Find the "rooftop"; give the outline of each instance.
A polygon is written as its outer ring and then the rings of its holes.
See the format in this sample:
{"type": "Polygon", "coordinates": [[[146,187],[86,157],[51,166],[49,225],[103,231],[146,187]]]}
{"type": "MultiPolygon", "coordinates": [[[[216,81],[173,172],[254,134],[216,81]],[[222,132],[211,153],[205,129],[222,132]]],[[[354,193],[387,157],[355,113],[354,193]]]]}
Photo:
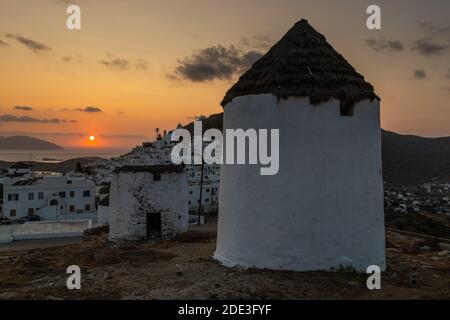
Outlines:
{"type": "Polygon", "coordinates": [[[12,169],[30,169],[31,167],[32,166],[28,164],[23,162],[18,162],[14,164],[9,168],[12,169]]]}
{"type": "Polygon", "coordinates": [[[237,83],[228,91],[221,104],[223,107],[237,96],[264,94],[274,94],[278,99],[292,97],[309,97],[311,105],[316,105],[336,98],[344,108],[351,107],[359,101],[378,98],[372,85],[348,63],[344,57],[336,51],[327,41],[325,37],[314,29],[306,20],[302,19],[291,28],[280,41],[276,44],[246,72],[242,75],[237,83]]]}
{"type": "Polygon", "coordinates": [[[128,172],[136,173],[139,172],[147,172],[153,174],[175,173],[180,173],[184,172],[184,166],[182,165],[156,165],[152,166],[123,166],[115,169],[113,173],[128,172]]]}

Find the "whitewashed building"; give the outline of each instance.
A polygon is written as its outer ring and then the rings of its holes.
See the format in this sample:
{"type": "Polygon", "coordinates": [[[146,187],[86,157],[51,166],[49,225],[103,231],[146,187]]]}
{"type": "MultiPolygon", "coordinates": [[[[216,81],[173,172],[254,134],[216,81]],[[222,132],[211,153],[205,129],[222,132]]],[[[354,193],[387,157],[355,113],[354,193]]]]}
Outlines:
{"type": "Polygon", "coordinates": [[[373,88],[306,20],[301,20],[276,44],[242,76],[226,95],[222,103],[224,110],[223,129],[279,129],[279,173],[272,176],[261,176],[259,165],[223,165],[221,173],[217,248],[214,257],[228,266],[238,265],[261,268],[297,270],[323,270],[349,267],[364,272],[369,265],[376,265],[385,270],[385,245],[381,156],[380,105],[373,88]]]}
{"type": "Polygon", "coordinates": [[[27,179],[31,178],[32,176],[31,166],[29,164],[22,162],[18,162],[9,167],[8,170],[1,176],[0,177],[0,184],[12,184],[20,180],[27,179]]]}
{"type": "Polygon", "coordinates": [[[95,185],[93,182],[80,177],[56,176],[46,176],[42,178],[35,178],[20,180],[12,184],[4,184],[3,189],[3,216],[13,220],[21,217],[37,215],[43,220],[89,219],[95,219],[96,214],[95,199],[95,185]]]}
{"type": "Polygon", "coordinates": [[[183,166],[166,165],[158,166],[126,166],[115,170],[112,179],[109,204],[109,239],[113,241],[122,240],[146,240],[170,238],[180,233],[187,231],[189,218],[187,194],[188,187],[187,178],[183,166]]]}
{"type": "MultiPolygon", "coordinates": [[[[169,131],[155,141],[151,142],[146,142],[139,146],[136,146],[131,152],[116,158],[88,165],[95,174],[91,177],[97,184],[108,183],[112,181],[113,172],[116,168],[120,168],[126,166],[145,166],[168,165],[173,164],[171,157],[171,151],[176,142],[171,141],[172,131],[169,131]]],[[[217,211],[218,207],[218,197],[220,177],[220,165],[212,165],[204,164],[203,172],[202,213],[217,211]]],[[[188,195],[187,200],[190,211],[198,211],[200,196],[201,165],[186,165],[184,169],[186,173],[188,181],[188,195]]],[[[107,210],[107,206],[101,206],[99,209],[99,216],[105,217],[107,210]]],[[[178,124],[178,128],[183,127],[178,124]]],[[[209,144],[205,141],[204,145],[209,144]]]]}
{"type": "MultiPolygon", "coordinates": [[[[203,190],[201,195],[202,213],[214,211],[218,209],[219,199],[219,183],[204,183],[202,187],[203,190]]],[[[200,200],[200,184],[189,187],[188,203],[190,211],[198,211],[200,200]]]]}

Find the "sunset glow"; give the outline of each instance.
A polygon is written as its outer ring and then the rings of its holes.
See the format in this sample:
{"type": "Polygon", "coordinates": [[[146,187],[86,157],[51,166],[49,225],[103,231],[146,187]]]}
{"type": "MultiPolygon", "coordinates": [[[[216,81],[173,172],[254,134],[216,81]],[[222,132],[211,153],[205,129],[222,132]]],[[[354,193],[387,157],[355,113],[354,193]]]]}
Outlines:
{"type": "Polygon", "coordinates": [[[450,136],[449,117],[450,83],[447,27],[450,2],[437,0],[430,3],[423,1],[381,1],[383,10],[383,28],[378,31],[370,31],[365,26],[366,6],[365,1],[255,1],[160,1],[136,0],[129,2],[76,0],[83,13],[82,30],[68,30],[65,25],[67,2],[53,0],[31,1],[4,0],[0,2],[0,87],[0,118],[8,119],[0,123],[0,135],[22,134],[49,140],[64,147],[100,146],[98,139],[86,139],[86,128],[94,129],[102,147],[131,147],[154,138],[155,129],[173,130],[178,123],[187,124],[193,116],[223,112],[219,104],[226,92],[248,65],[243,60],[246,54],[263,55],[299,18],[306,18],[373,85],[382,102],[381,109],[382,128],[396,132],[430,136],[450,136]],[[207,50],[216,50],[222,60],[211,63],[213,67],[225,64],[223,68],[212,74],[202,75],[200,66],[209,64],[207,50]],[[430,39],[441,46],[430,46],[443,50],[425,53],[415,47],[419,39],[430,39]],[[404,7],[415,9],[404,14],[404,7]]]}

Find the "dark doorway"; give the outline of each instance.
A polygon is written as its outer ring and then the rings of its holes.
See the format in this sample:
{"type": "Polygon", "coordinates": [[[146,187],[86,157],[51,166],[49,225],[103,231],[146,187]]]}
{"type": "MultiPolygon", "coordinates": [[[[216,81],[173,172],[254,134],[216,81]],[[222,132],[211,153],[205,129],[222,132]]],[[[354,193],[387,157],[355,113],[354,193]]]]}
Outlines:
{"type": "Polygon", "coordinates": [[[161,213],[159,212],[156,212],[152,213],[148,213],[147,216],[147,240],[158,239],[162,238],[161,237],[161,213]]]}
{"type": "Polygon", "coordinates": [[[34,214],[34,208],[28,208],[28,216],[33,216],[34,214]]]}

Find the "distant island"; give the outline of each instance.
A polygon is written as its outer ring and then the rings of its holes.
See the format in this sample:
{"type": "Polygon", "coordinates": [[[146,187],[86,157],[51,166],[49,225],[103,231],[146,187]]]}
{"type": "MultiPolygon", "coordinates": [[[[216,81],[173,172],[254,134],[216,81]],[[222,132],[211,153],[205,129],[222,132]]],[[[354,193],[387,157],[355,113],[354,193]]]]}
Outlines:
{"type": "Polygon", "coordinates": [[[43,140],[27,136],[14,136],[4,137],[0,136],[0,149],[7,150],[36,150],[62,150],[62,147],[50,142],[43,140]]]}

